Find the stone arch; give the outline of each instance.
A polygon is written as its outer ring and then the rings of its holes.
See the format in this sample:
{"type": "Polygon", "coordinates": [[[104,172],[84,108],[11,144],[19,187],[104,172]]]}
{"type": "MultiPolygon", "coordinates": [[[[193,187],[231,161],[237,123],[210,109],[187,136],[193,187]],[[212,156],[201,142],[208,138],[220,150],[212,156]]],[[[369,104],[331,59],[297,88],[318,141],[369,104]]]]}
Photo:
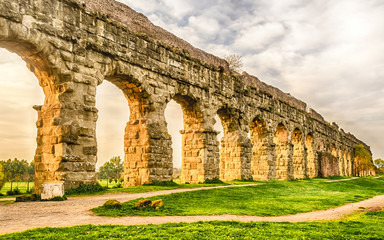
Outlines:
{"type": "Polygon", "coordinates": [[[179,131],[184,129],[183,114],[182,107],[177,102],[172,99],[168,102],[164,113],[166,120],[167,126],[167,130],[171,138],[172,150],[172,154],[173,174],[172,178],[175,180],[180,180],[181,175],[182,159],[182,135],[179,131]]]}
{"type": "Polygon", "coordinates": [[[90,183],[96,181],[95,175],[88,172],[89,166],[83,161],[73,156],[67,146],[74,143],[76,144],[82,142],[76,136],[79,125],[74,121],[66,116],[67,114],[66,109],[71,112],[75,102],[71,104],[65,103],[73,92],[73,85],[66,81],[71,77],[63,67],[64,63],[61,60],[59,51],[50,43],[49,43],[38,34],[34,38],[30,38],[29,32],[24,29],[22,31],[20,25],[8,22],[6,19],[0,19],[0,47],[5,49],[20,56],[26,64],[28,69],[36,76],[44,93],[44,104],[41,106],[33,106],[38,113],[38,119],[36,123],[37,131],[37,135],[36,139],[37,145],[34,158],[35,164],[35,190],[37,194],[41,194],[41,185],[48,183],[64,182],[64,187],[69,188],[73,186],[77,186],[81,183],[90,183]],[[80,180],[73,178],[70,172],[76,167],[78,173],[87,176],[80,180]],[[74,132],[73,137],[69,137],[74,132]],[[72,181],[65,181],[69,179],[72,181]]]}
{"type": "Polygon", "coordinates": [[[351,152],[349,151],[347,151],[347,157],[346,155],[347,162],[348,176],[352,176],[353,174],[353,167],[352,163],[351,152]]]}
{"type": "Polygon", "coordinates": [[[289,134],[287,129],[284,124],[280,123],[276,128],[276,131],[274,136],[273,141],[275,145],[276,169],[276,178],[278,179],[282,179],[286,180],[291,178],[292,177],[291,172],[290,174],[291,169],[290,165],[292,164],[291,161],[291,148],[289,144],[289,134]]]}
{"type": "Polygon", "coordinates": [[[331,144],[330,147],[331,154],[332,158],[330,160],[330,165],[329,167],[330,169],[329,174],[330,172],[329,176],[335,176],[339,174],[338,155],[337,149],[335,144],[331,144]]]}
{"type": "Polygon", "coordinates": [[[302,131],[297,128],[295,128],[292,134],[293,154],[293,178],[296,179],[303,179],[305,176],[305,165],[306,153],[304,147],[304,141],[302,131]]]}
{"type": "Polygon", "coordinates": [[[165,104],[160,101],[155,101],[152,96],[148,91],[148,87],[143,84],[136,78],[131,75],[116,74],[105,78],[118,87],[122,91],[128,102],[130,113],[129,120],[125,128],[124,147],[125,156],[124,159],[124,187],[133,186],[156,181],[168,181],[172,179],[172,174],[173,170],[171,149],[171,138],[167,132],[166,123],[164,115],[165,104]]]}
{"type": "Polygon", "coordinates": [[[251,177],[250,172],[250,163],[251,149],[250,144],[245,127],[243,123],[242,124],[243,120],[239,112],[234,109],[226,107],[221,107],[217,112],[223,127],[224,132],[224,136],[221,140],[220,159],[220,179],[224,181],[228,181],[238,179],[248,179],[251,177]]]}
{"type": "Polygon", "coordinates": [[[260,117],[256,117],[250,124],[250,133],[252,145],[252,151],[251,170],[252,178],[255,180],[267,180],[271,178],[273,159],[273,149],[268,138],[269,132],[266,125],[266,122],[261,119],[260,117]]]}
{"type": "Polygon", "coordinates": [[[315,154],[314,141],[313,134],[309,133],[311,134],[308,134],[305,140],[306,154],[307,160],[306,175],[308,178],[312,178],[317,176],[317,167],[315,154]]]}
{"type": "Polygon", "coordinates": [[[181,183],[195,183],[204,182],[206,178],[219,177],[219,162],[217,140],[216,141],[217,132],[212,129],[206,129],[205,125],[206,123],[206,117],[198,100],[186,95],[176,94],[173,98],[179,105],[180,103],[183,112],[184,130],[179,131],[182,135],[182,162],[181,183]]]}
{"type": "Polygon", "coordinates": [[[337,152],[338,158],[337,157],[338,161],[338,175],[341,176],[345,176],[344,169],[344,157],[343,152],[341,148],[339,148],[337,152]]]}
{"type": "MultiPolygon", "coordinates": [[[[98,110],[98,116],[96,124],[97,154],[97,161],[96,166],[102,167],[101,166],[113,157],[120,157],[123,162],[125,157],[124,146],[125,128],[129,119],[130,113],[130,109],[126,98],[122,91],[114,84],[106,80],[96,88],[95,106],[98,110]]],[[[122,173],[122,179],[124,179],[122,173]]]]}
{"type": "Polygon", "coordinates": [[[347,151],[345,150],[343,150],[343,170],[344,176],[349,176],[348,172],[349,170],[348,171],[348,166],[347,151]]]}

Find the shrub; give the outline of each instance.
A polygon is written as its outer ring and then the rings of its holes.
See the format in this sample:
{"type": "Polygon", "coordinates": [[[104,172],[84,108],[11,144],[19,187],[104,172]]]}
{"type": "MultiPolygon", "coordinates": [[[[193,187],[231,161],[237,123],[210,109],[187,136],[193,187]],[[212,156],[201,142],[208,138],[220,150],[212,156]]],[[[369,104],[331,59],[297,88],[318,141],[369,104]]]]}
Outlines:
{"type": "Polygon", "coordinates": [[[169,180],[171,181],[154,181],[150,183],[142,184],[145,186],[178,186],[178,184],[174,182],[172,181],[174,180],[169,180]]]}
{"type": "Polygon", "coordinates": [[[67,200],[67,198],[64,194],[64,196],[60,197],[62,196],[57,196],[53,198],[49,199],[41,199],[40,195],[39,197],[40,199],[38,200],[43,201],[63,201],[67,200]]]}
{"type": "Polygon", "coordinates": [[[113,188],[122,188],[123,186],[124,185],[120,182],[116,184],[113,188]]]}
{"type": "Polygon", "coordinates": [[[164,206],[163,199],[157,200],[152,201],[147,199],[143,199],[136,202],[134,209],[136,209],[140,210],[152,208],[156,210],[158,210],[164,206]]]}
{"type": "Polygon", "coordinates": [[[38,195],[34,194],[29,196],[25,195],[21,195],[23,196],[16,197],[16,202],[24,202],[35,201],[40,200],[40,197],[38,195]]]}
{"type": "Polygon", "coordinates": [[[215,177],[211,179],[208,179],[210,178],[205,179],[204,183],[207,184],[219,184],[223,183],[219,178],[215,177]]]}
{"type": "Polygon", "coordinates": [[[111,209],[121,209],[122,205],[120,202],[114,199],[110,199],[106,201],[103,205],[104,208],[111,209]]]}
{"type": "Polygon", "coordinates": [[[21,191],[16,187],[15,189],[7,191],[7,195],[20,195],[21,193],[21,191]]]}
{"type": "Polygon", "coordinates": [[[89,193],[93,193],[102,191],[106,190],[98,183],[93,183],[95,184],[85,184],[81,185],[77,188],[71,189],[66,190],[66,194],[69,195],[74,194],[89,193]]]}
{"type": "Polygon", "coordinates": [[[4,185],[6,180],[5,180],[3,172],[3,166],[0,162],[0,191],[4,185]]]}
{"type": "Polygon", "coordinates": [[[137,209],[141,210],[147,208],[151,206],[152,201],[147,199],[142,199],[144,200],[140,200],[137,202],[136,203],[134,208],[137,209]]]}

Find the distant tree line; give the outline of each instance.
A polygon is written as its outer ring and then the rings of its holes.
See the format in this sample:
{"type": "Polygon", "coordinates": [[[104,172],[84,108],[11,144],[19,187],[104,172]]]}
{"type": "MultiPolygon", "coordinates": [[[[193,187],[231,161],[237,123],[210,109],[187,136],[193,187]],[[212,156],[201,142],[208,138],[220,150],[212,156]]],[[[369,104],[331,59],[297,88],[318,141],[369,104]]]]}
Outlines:
{"type": "Polygon", "coordinates": [[[18,160],[16,157],[15,159],[1,160],[0,163],[0,191],[6,181],[11,183],[11,193],[13,190],[13,183],[17,181],[17,183],[22,181],[27,182],[27,192],[31,192],[30,191],[29,183],[34,181],[35,168],[35,164],[33,160],[30,164],[27,160],[18,160]]]}
{"type": "Polygon", "coordinates": [[[374,160],[374,162],[377,168],[377,174],[384,174],[384,160],[379,158],[379,159],[374,160]]]}
{"type": "Polygon", "coordinates": [[[367,151],[363,145],[356,145],[355,148],[355,158],[354,156],[355,162],[355,171],[357,176],[366,176],[373,175],[376,173],[377,169],[372,158],[371,154],[367,151]]]}
{"type": "Polygon", "coordinates": [[[112,183],[112,181],[115,181],[115,183],[120,183],[120,185],[123,181],[123,170],[124,172],[123,160],[118,156],[116,157],[112,157],[110,160],[100,167],[98,174],[98,178],[101,179],[106,179],[107,181],[107,186],[108,188],[108,183],[112,183]]]}
{"type": "MultiPolygon", "coordinates": [[[[18,189],[18,187],[14,188],[15,183],[18,185],[19,182],[27,182],[27,192],[30,192],[30,182],[34,182],[35,166],[34,160],[30,163],[25,160],[20,160],[16,159],[0,160],[0,191],[6,182],[10,182],[10,188],[11,193],[14,189],[18,189]]],[[[123,164],[123,160],[119,157],[113,157],[100,168],[98,174],[98,179],[107,179],[107,184],[113,182],[120,184],[123,182],[123,173],[124,169],[123,164]]]]}

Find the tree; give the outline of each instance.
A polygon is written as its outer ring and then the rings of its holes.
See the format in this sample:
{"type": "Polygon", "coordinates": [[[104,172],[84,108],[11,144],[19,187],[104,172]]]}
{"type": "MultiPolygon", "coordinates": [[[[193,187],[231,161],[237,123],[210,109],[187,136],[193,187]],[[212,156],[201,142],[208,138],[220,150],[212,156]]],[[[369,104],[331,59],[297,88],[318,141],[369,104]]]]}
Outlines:
{"type": "Polygon", "coordinates": [[[378,169],[377,173],[380,174],[384,174],[384,160],[380,159],[376,159],[375,161],[374,159],[374,163],[378,169]]]}
{"type": "Polygon", "coordinates": [[[11,192],[13,189],[13,182],[16,181],[21,181],[27,164],[28,164],[26,160],[18,160],[16,157],[14,160],[8,159],[7,161],[3,161],[3,170],[5,177],[5,179],[11,183],[11,192]]]}
{"type": "Polygon", "coordinates": [[[375,165],[373,163],[372,157],[370,153],[367,151],[363,145],[356,145],[355,148],[355,159],[354,157],[355,163],[355,170],[357,175],[360,176],[365,176],[368,174],[367,173],[375,171],[376,169],[375,165]]]}
{"type": "Polygon", "coordinates": [[[224,59],[228,62],[230,70],[236,72],[240,72],[242,67],[243,67],[242,58],[241,56],[234,54],[230,54],[232,55],[226,55],[225,54],[224,59]]]}
{"type": "Polygon", "coordinates": [[[380,159],[376,159],[375,161],[374,159],[374,164],[379,168],[384,168],[384,160],[380,159]]]}
{"type": "Polygon", "coordinates": [[[3,170],[3,165],[0,161],[0,190],[1,190],[5,183],[5,180],[3,170]]]}
{"type": "Polygon", "coordinates": [[[108,186],[108,182],[112,182],[112,181],[114,178],[117,183],[118,178],[119,180],[123,172],[123,162],[119,156],[118,157],[114,157],[112,158],[102,166],[100,167],[99,172],[99,178],[102,179],[107,179],[107,188],[108,186]]]}
{"type": "Polygon", "coordinates": [[[33,181],[34,181],[35,168],[35,164],[33,160],[30,164],[26,163],[25,168],[23,175],[23,180],[27,182],[27,192],[29,192],[29,183],[33,181]]]}

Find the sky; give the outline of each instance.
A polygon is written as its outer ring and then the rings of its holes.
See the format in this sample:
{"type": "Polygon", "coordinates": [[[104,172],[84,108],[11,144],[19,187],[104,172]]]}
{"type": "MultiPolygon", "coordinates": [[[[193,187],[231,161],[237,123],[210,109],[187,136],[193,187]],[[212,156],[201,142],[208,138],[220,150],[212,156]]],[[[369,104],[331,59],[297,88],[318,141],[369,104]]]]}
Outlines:
{"type": "MultiPolygon", "coordinates": [[[[299,0],[288,0],[284,1],[268,0],[120,0],[137,11],[143,13],[155,24],[173,33],[196,47],[220,57],[230,54],[241,55],[244,64],[243,70],[307,103],[312,108],[323,115],[328,122],[335,122],[347,132],[351,133],[371,146],[374,158],[384,158],[384,142],[382,138],[384,128],[384,0],[340,0],[336,1],[320,0],[309,1],[299,0]]],[[[44,96],[35,77],[30,73],[21,59],[5,50],[0,49],[0,160],[16,157],[31,160],[34,154],[36,133],[35,122],[38,116],[31,106],[41,104],[44,96]]],[[[129,109],[126,101],[120,90],[105,80],[98,88],[96,103],[99,113],[97,128],[99,166],[113,156],[123,156],[123,143],[124,129],[129,117],[129,109]]],[[[181,137],[178,131],[182,129],[182,113],[179,105],[171,101],[166,110],[169,131],[174,141],[174,166],[181,166],[180,147],[181,137]]],[[[219,123],[215,128],[222,131],[219,123]]]]}

